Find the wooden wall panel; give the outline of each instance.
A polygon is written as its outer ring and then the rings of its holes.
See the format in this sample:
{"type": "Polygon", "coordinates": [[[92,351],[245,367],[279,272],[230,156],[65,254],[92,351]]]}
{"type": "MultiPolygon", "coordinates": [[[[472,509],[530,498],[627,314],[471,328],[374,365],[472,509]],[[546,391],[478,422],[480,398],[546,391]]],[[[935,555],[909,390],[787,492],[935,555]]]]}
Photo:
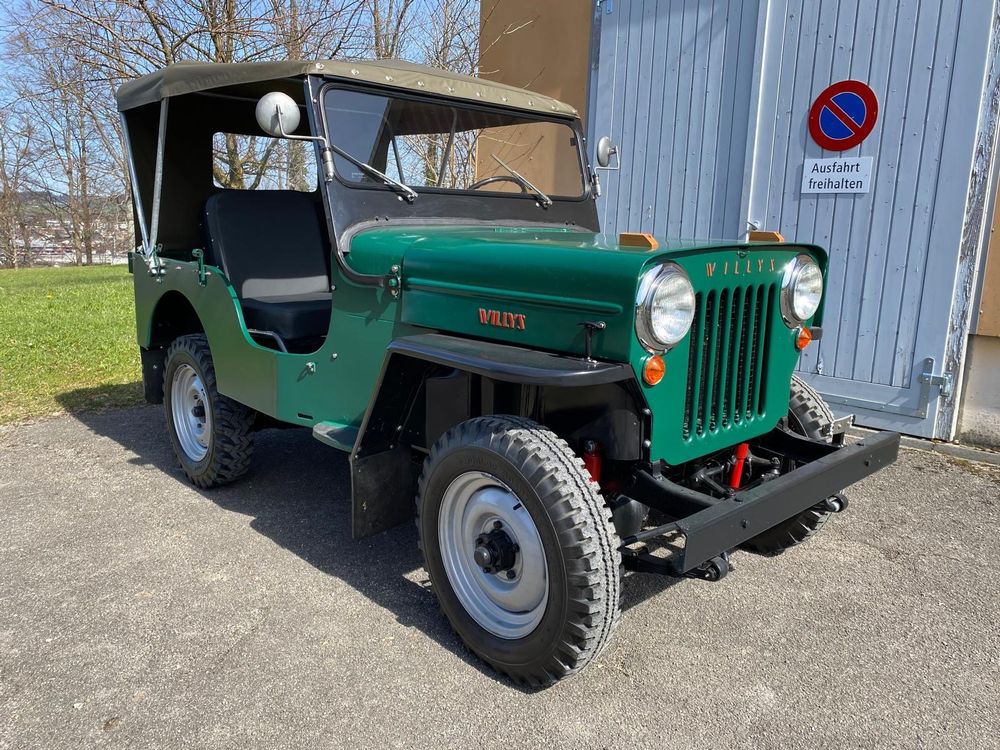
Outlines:
{"type": "Polygon", "coordinates": [[[985,272],[983,282],[978,324],[976,333],[980,335],[1000,337],[1000,190],[997,190],[996,207],[994,211],[985,272]]]}

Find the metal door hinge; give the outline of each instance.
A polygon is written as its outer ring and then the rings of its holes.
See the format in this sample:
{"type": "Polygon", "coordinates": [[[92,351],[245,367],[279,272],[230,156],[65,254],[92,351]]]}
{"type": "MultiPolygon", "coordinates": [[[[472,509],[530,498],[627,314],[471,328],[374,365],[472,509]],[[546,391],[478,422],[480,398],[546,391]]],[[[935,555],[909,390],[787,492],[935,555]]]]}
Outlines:
{"type": "Polygon", "coordinates": [[[921,384],[921,401],[929,402],[930,398],[930,390],[932,386],[938,386],[939,390],[939,396],[946,399],[952,396],[954,385],[954,380],[951,372],[946,371],[938,375],[934,375],[934,367],[935,361],[933,357],[928,357],[923,360],[923,369],[918,379],[921,384]]]}
{"type": "Polygon", "coordinates": [[[950,398],[955,386],[955,380],[951,373],[946,371],[938,375],[934,375],[934,357],[926,357],[924,360],[924,368],[920,375],[921,390],[930,391],[931,387],[936,385],[941,396],[945,398],[950,398]]]}

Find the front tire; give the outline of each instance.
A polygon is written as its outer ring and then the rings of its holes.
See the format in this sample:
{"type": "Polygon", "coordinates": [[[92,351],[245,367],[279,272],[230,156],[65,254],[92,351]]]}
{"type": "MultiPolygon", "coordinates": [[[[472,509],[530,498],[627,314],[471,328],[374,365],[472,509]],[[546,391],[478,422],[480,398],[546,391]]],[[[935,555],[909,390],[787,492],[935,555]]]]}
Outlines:
{"type": "Polygon", "coordinates": [[[539,424],[520,417],[499,416],[469,419],[444,434],[432,448],[418,485],[417,522],[425,566],[443,611],[468,648],[493,667],[521,684],[544,687],[583,668],[605,648],[619,619],[620,543],[608,510],[580,460],[563,440],[539,424]]]}
{"type": "Polygon", "coordinates": [[[194,485],[205,488],[226,484],[243,476],[249,469],[253,448],[252,431],[256,414],[253,410],[219,393],[216,386],[215,370],[207,340],[204,335],[188,335],[177,338],[168,349],[164,373],[164,407],[168,431],[174,452],[183,470],[194,485]]]}
{"type": "MultiPolygon", "coordinates": [[[[829,428],[836,419],[822,396],[798,376],[794,375],[791,382],[788,421],[789,429],[813,440],[829,443],[833,440],[829,428]]],[[[775,556],[794,546],[803,543],[820,531],[830,516],[830,512],[816,505],[752,538],[740,546],[747,551],[766,556],[775,556]]]]}

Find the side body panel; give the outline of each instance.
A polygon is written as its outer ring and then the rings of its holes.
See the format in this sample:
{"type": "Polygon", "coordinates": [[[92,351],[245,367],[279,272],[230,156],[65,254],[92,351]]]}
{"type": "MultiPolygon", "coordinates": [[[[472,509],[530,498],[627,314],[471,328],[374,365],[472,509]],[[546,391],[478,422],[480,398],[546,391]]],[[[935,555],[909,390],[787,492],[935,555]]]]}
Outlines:
{"type": "Polygon", "coordinates": [[[235,293],[220,269],[207,266],[204,286],[199,281],[199,269],[196,263],[162,258],[159,274],[155,276],[138,257],[134,266],[135,301],[138,344],[145,348],[158,346],[153,320],[158,306],[173,294],[179,294],[192,305],[204,329],[212,352],[218,385],[221,392],[270,416],[278,416],[277,399],[277,364],[274,352],[254,343],[247,333],[235,293]]]}
{"type": "Polygon", "coordinates": [[[235,293],[220,269],[207,265],[204,285],[200,284],[197,263],[164,259],[161,275],[153,276],[139,259],[136,263],[134,276],[138,342],[141,347],[157,346],[154,318],[157,306],[170,294],[180,294],[192,305],[203,327],[212,351],[219,389],[222,393],[269,416],[295,425],[310,426],[319,421],[329,421],[359,426],[378,377],[386,348],[392,340],[413,330],[398,320],[399,304],[386,290],[353,286],[336,276],[333,312],[327,339],[318,351],[306,354],[282,353],[256,343],[248,334],[235,293]]]}

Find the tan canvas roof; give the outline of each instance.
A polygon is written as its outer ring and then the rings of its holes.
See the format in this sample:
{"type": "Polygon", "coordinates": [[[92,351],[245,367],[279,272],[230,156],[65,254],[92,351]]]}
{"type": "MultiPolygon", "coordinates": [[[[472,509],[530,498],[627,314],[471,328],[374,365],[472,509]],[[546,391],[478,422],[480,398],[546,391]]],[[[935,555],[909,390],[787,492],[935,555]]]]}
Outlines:
{"type": "Polygon", "coordinates": [[[576,109],[560,101],[525,90],[481,79],[396,60],[366,61],[321,60],[317,61],[287,61],[240,63],[210,63],[190,61],[179,62],[121,85],[116,97],[119,110],[124,111],[170,97],[218,88],[312,74],[361,81],[413,91],[418,91],[552,114],[577,115],[576,109]]]}

